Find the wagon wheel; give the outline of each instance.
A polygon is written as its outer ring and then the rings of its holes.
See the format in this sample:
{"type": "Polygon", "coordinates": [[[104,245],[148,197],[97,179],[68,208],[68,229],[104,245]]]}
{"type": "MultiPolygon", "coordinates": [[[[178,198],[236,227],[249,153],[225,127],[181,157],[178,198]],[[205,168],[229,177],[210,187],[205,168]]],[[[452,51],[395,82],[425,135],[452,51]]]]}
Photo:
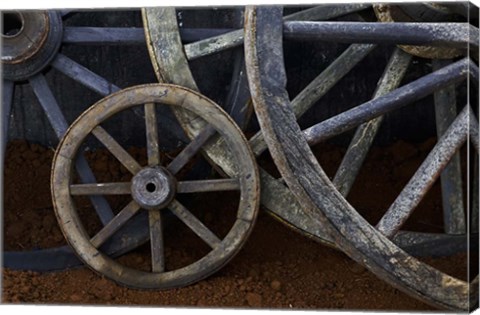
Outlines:
{"type": "MultiPolygon", "coordinates": [[[[238,47],[243,44],[243,30],[241,29],[183,45],[180,36],[181,29],[178,25],[175,8],[147,8],[142,11],[148,47],[153,66],[160,82],[167,82],[198,90],[197,84],[189,66],[190,61],[238,47]]],[[[298,214],[303,211],[291,192],[278,180],[260,167],[260,175],[262,183],[262,190],[261,201],[263,206],[284,223],[295,228],[302,233],[306,234],[327,245],[334,246],[329,236],[298,214]]],[[[336,63],[340,65],[339,69],[325,71],[310,88],[312,90],[319,89],[319,94],[313,97],[318,98],[328,90],[334,82],[338,82],[344,74],[363,58],[371,48],[359,48],[353,47],[349,51],[342,55],[336,63]]],[[[324,20],[333,18],[362,10],[370,6],[365,4],[349,4],[344,6],[327,5],[319,6],[294,13],[285,19],[290,20],[295,19],[306,20],[324,20]]],[[[227,150],[220,145],[206,150],[208,157],[227,174],[231,174],[233,165],[227,150]]],[[[189,137],[199,128],[190,122],[189,113],[185,113],[180,109],[174,109],[174,113],[189,137]]],[[[255,154],[259,156],[263,144],[260,132],[249,141],[255,154]]],[[[251,98],[248,90],[248,95],[243,94],[233,100],[235,104],[245,103],[245,97],[251,98]]],[[[246,83],[239,73],[238,86],[232,90],[241,90],[241,85],[246,83]]],[[[237,70],[245,72],[242,67],[237,70]]],[[[237,123],[243,124],[237,118],[237,123]]],[[[316,102],[310,98],[309,101],[316,102]]]]}
{"type": "MultiPolygon", "coordinates": [[[[143,11],[144,22],[149,50],[154,68],[159,80],[181,85],[196,89],[197,85],[188,66],[188,61],[238,46],[243,43],[242,30],[231,32],[182,46],[174,8],[150,8],[143,11]]],[[[335,243],[330,236],[311,221],[290,190],[279,180],[260,167],[262,186],[261,202],[270,213],[284,223],[302,233],[324,244],[335,247],[335,243]]],[[[293,100],[292,105],[297,116],[301,115],[320,99],[357,64],[367,56],[376,46],[371,44],[353,44],[345,51],[293,100]]],[[[417,233],[402,232],[394,237],[394,242],[404,249],[416,255],[446,255],[454,251],[460,250],[465,243],[465,237],[438,235],[425,235],[417,233]]],[[[322,5],[301,11],[285,17],[284,21],[303,20],[328,20],[368,8],[369,4],[349,4],[347,5],[322,5]]],[[[410,60],[407,54],[397,54],[378,91],[378,96],[398,86],[405,72],[406,66],[410,60]]],[[[229,173],[228,155],[224,153],[221,147],[216,147],[215,151],[211,150],[207,151],[210,159],[221,165],[224,172],[229,173]]],[[[259,156],[267,147],[261,132],[250,138],[250,144],[255,155],[259,156]]],[[[196,128],[188,123],[188,116],[179,111],[174,112],[187,134],[196,128]]],[[[375,125],[379,126],[380,120],[375,125]]]]}
{"type": "MultiPolygon", "coordinates": [[[[2,120],[3,128],[2,149],[2,164],[7,140],[9,121],[15,86],[27,82],[31,86],[57,137],[61,138],[67,129],[68,124],[44,75],[53,68],[104,97],[120,89],[116,86],[63,54],[61,50],[66,45],[140,45],[145,43],[142,28],[80,27],[65,26],[63,22],[72,15],[72,11],[3,11],[2,54],[3,77],[2,102],[3,115],[2,120]]],[[[47,270],[57,270],[81,264],[68,246],[62,247],[31,251],[5,252],[4,266],[12,269],[47,270]]],[[[136,227],[139,221],[115,236],[109,244],[109,252],[120,254],[145,242],[148,238],[148,233],[142,233],[136,227]],[[130,241],[121,243],[123,235],[130,241]]],[[[105,199],[99,196],[92,196],[90,199],[101,221],[105,224],[111,220],[113,213],[105,199]]],[[[85,158],[80,155],[76,165],[79,174],[86,183],[94,183],[96,180],[85,158]]]]}
{"type": "Polygon", "coordinates": [[[219,269],[238,252],[252,229],[258,210],[259,183],[257,171],[253,156],[243,135],[230,118],[215,104],[205,97],[186,88],[163,84],[152,84],[125,89],[99,101],[74,122],[62,140],[54,158],[52,177],[52,196],[58,220],[63,233],[82,261],[98,272],[124,285],[143,288],[158,288],[165,289],[187,285],[206,277],[219,269]],[[136,214],[142,212],[148,212],[151,249],[151,272],[130,268],[110,258],[101,248],[102,244],[136,214]],[[98,140],[134,175],[129,183],[75,184],[72,177],[72,166],[79,149],[90,133],[98,140]],[[235,222],[223,239],[216,235],[178,201],[178,195],[195,192],[221,191],[238,190],[240,195],[235,222]],[[160,105],[180,108],[191,113],[199,125],[203,126],[188,145],[167,165],[162,165],[159,157],[157,123],[155,107],[160,105]],[[162,226],[162,216],[167,209],[182,221],[212,249],[202,259],[180,269],[166,270],[162,226]],[[101,126],[111,117],[131,108],[144,106],[148,164],[144,168],[101,126]],[[177,181],[179,172],[200,149],[215,145],[220,142],[227,146],[236,163],[235,175],[228,179],[189,181],[177,181]],[[131,195],[131,202],[100,230],[90,237],[78,216],[73,196],[94,194],[131,195]]]}
{"type": "MultiPolygon", "coordinates": [[[[308,146],[367,122],[383,114],[452,84],[461,82],[468,78],[469,68],[478,79],[478,67],[468,59],[458,61],[418,80],[318,124],[302,132],[296,121],[295,113],[285,88],[286,76],[283,61],[283,38],[285,34],[320,38],[328,40],[375,41],[392,40],[391,34],[395,34],[393,44],[439,44],[464,48],[469,44],[478,45],[478,30],[464,25],[448,25],[448,32],[437,32],[421,40],[414,37],[425,35],[413,32],[414,25],[395,23],[356,26],[352,24],[347,26],[333,23],[282,23],[282,8],[257,7],[247,9],[245,29],[247,72],[255,108],[270,151],[280,172],[297,199],[301,200],[312,222],[327,230],[340,249],[385,281],[413,296],[438,307],[465,311],[474,307],[478,301],[478,276],[471,284],[448,275],[414,258],[394,244],[391,240],[453,155],[473,131],[478,134],[478,124],[468,104],[450,126],[409,183],[376,227],[369,224],[346,200],[326,175],[308,146]],[[467,36],[452,38],[444,38],[453,29],[467,36]],[[377,36],[372,37],[361,31],[366,29],[377,36]],[[353,33],[344,33],[346,28],[353,33]],[[473,37],[468,36],[469,30],[473,37]]],[[[478,151],[478,139],[472,135],[473,142],[478,151]]]]}

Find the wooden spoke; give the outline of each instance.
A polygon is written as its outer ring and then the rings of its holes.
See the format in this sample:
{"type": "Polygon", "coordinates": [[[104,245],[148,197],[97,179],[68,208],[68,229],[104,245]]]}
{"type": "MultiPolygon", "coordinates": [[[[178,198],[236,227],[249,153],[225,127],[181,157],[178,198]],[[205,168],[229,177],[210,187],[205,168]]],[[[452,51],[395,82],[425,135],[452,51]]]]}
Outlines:
{"type": "Polygon", "coordinates": [[[39,74],[29,79],[29,82],[32,88],[50,123],[58,139],[61,139],[65,132],[68,128],[68,124],[64,117],[56,100],[51,91],[45,78],[42,74],[39,74]]]}
{"type": "Polygon", "coordinates": [[[134,175],[140,171],[142,167],[138,163],[109,133],[106,130],[99,126],[92,130],[92,134],[117,158],[123,166],[124,166],[134,175]]]}
{"type": "Polygon", "coordinates": [[[183,222],[198,236],[204,241],[214,250],[222,241],[216,236],[200,221],[180,203],[174,199],[168,207],[179,219],[183,222]]]}
{"type": "MultiPolygon", "coordinates": [[[[292,100],[292,107],[297,118],[299,118],[320,99],[352,69],[356,65],[372,51],[377,46],[373,45],[368,45],[352,44],[342,54],[319,75],[292,100]]],[[[263,137],[263,133],[260,131],[250,139],[250,143],[254,152],[258,157],[267,147],[263,137]]]]}
{"type": "MultiPolygon", "coordinates": [[[[378,117],[359,126],[356,131],[345,154],[332,182],[343,196],[347,196],[357,176],[383,120],[383,116],[378,117]]],[[[405,53],[398,47],[392,55],[386,68],[378,84],[375,92],[373,98],[377,98],[386,94],[397,88],[400,84],[404,76],[412,58],[410,54],[405,53]]]]}
{"type": "Polygon", "coordinates": [[[479,69],[477,65],[471,61],[469,69],[470,71],[470,75],[474,83],[478,85],[479,83],[479,69]]]}
{"type": "MultiPolygon", "coordinates": [[[[186,56],[188,60],[193,60],[201,57],[210,55],[225,50],[242,45],[243,43],[243,29],[230,32],[225,34],[189,44],[184,46],[186,56]]],[[[285,20],[323,20],[330,19],[365,9],[371,5],[366,4],[347,4],[342,6],[324,5],[295,13],[285,17],[285,20]]]]}
{"type": "Polygon", "coordinates": [[[109,95],[120,90],[120,88],[98,75],[62,54],[58,54],[56,58],[52,61],[52,66],[67,76],[71,78],[77,82],[98,93],[103,96],[109,95]]]}
{"type": "Polygon", "coordinates": [[[330,41],[352,43],[375,43],[390,44],[423,45],[461,48],[474,47],[478,47],[478,29],[467,23],[385,23],[350,22],[348,23],[340,22],[301,22],[293,21],[284,23],[283,28],[285,38],[296,39],[306,39],[311,40],[320,39],[323,41],[330,41]]]}
{"type": "Polygon", "coordinates": [[[420,99],[432,93],[437,89],[441,88],[463,81],[467,76],[469,64],[472,62],[465,58],[441,69],[403,86],[385,95],[372,100],[342,113],[315,125],[303,131],[306,139],[310,145],[314,145],[325,140],[349,130],[359,125],[393,110],[420,99]]]}
{"type": "Polygon", "coordinates": [[[216,135],[216,131],[212,126],[207,126],[183,149],[167,167],[168,170],[174,175],[184,167],[187,163],[201,148],[215,133],[216,135]]]}
{"type": "Polygon", "coordinates": [[[147,140],[147,146],[148,166],[155,166],[160,164],[159,140],[158,137],[158,130],[156,113],[155,104],[151,103],[144,105],[145,111],[146,132],[147,140]]]}
{"type": "Polygon", "coordinates": [[[126,195],[131,193],[131,182],[119,182],[117,183],[105,183],[83,184],[78,184],[70,185],[70,191],[71,195],[126,195]]]}
{"type": "Polygon", "coordinates": [[[152,272],[164,272],[165,270],[164,245],[162,223],[162,216],[160,211],[149,211],[149,224],[150,238],[151,252],[152,268],[152,272]]]}
{"type": "MultiPolygon", "coordinates": [[[[283,48],[284,39],[282,15],[283,8],[271,6],[247,7],[245,14],[245,51],[247,72],[254,105],[258,120],[277,168],[291,191],[309,213],[303,218],[320,226],[335,240],[335,244],[345,253],[363,265],[378,277],[413,296],[430,304],[448,309],[467,311],[476,299],[470,297],[469,284],[432,267],[416,259],[401,249],[366,221],[346,200],[335,187],[316,159],[298,123],[286,89],[287,81],[283,48]]],[[[458,82],[464,79],[468,71],[468,61],[462,60],[463,65],[456,69],[452,77],[458,77],[458,82]]],[[[431,84],[431,92],[454,83],[447,80],[441,85],[431,84]]],[[[368,108],[377,111],[374,99],[368,108]]],[[[403,88],[398,89],[375,100],[380,100],[403,88]]],[[[331,129],[326,128],[319,134],[323,135],[331,129]]],[[[461,134],[466,134],[466,130],[456,131],[461,134]]],[[[397,95],[400,99],[409,93],[397,95]]],[[[346,119],[340,125],[352,121],[346,119]]],[[[361,122],[365,122],[384,113],[361,122]]],[[[352,124],[345,131],[356,125],[352,124]]],[[[436,72],[435,77],[440,73],[436,72]]]]}
{"type": "Polygon", "coordinates": [[[475,117],[475,115],[472,110],[470,106],[469,109],[469,131],[470,139],[478,155],[479,149],[479,127],[478,118],[475,117]]]}
{"type": "Polygon", "coordinates": [[[206,180],[186,181],[182,181],[177,183],[177,193],[191,193],[204,192],[223,191],[240,190],[240,184],[238,179],[221,179],[217,180],[206,180]]]}
{"type": "Polygon", "coordinates": [[[424,196],[434,183],[455,153],[466,140],[468,131],[468,106],[466,106],[459,116],[455,120],[438,142],[409,182],[382,218],[377,225],[377,229],[383,234],[388,237],[392,237],[400,228],[423,198],[424,196]]]}
{"type": "Polygon", "coordinates": [[[98,248],[106,241],[116,232],[130,219],[137,213],[140,207],[135,201],[132,201],[124,208],[106,225],[90,240],[94,247],[98,248]]]}
{"type": "MultiPolygon", "coordinates": [[[[50,89],[43,75],[39,74],[30,79],[29,81],[48,119],[58,138],[62,138],[68,127],[68,124],[61,111],[59,106],[50,89]]],[[[110,221],[113,216],[113,213],[108,203],[104,198],[92,196],[90,199],[102,223],[105,224],[110,221]]],[[[80,155],[76,162],[76,167],[81,179],[85,183],[95,183],[96,181],[95,177],[83,155],[80,155]]]]}
{"type": "Polygon", "coordinates": [[[145,37],[143,28],[123,27],[70,27],[64,27],[63,43],[68,44],[78,44],[83,45],[87,44],[104,45],[141,45],[145,44],[145,37]]]}
{"type": "MultiPolygon", "coordinates": [[[[460,158],[458,151],[451,159],[445,168],[441,175],[442,199],[444,223],[444,229],[447,234],[462,234],[466,232],[466,227],[464,211],[462,182],[460,158]]],[[[435,119],[438,139],[442,136],[455,119],[457,115],[457,110],[455,86],[451,85],[434,93],[435,119]]],[[[451,64],[451,60],[433,60],[432,64],[433,70],[437,70],[447,65],[451,64]]]]}
{"type": "Polygon", "coordinates": [[[4,80],[2,87],[2,115],[3,133],[2,142],[3,140],[2,147],[2,160],[3,162],[3,157],[8,139],[8,130],[10,118],[10,114],[12,105],[14,89],[14,85],[13,81],[8,80],[4,80]]]}
{"type": "MultiPolygon", "coordinates": [[[[113,94],[101,100],[82,114],[70,127],[56,152],[52,174],[52,193],[55,211],[62,230],[70,244],[85,263],[99,273],[120,283],[133,287],[153,289],[175,288],[191,284],[210,275],[226,264],[240,249],[252,231],[259,205],[259,179],[254,158],[246,140],[239,129],[220,107],[202,95],[187,88],[171,84],[149,84],[129,88],[113,94]],[[239,177],[238,185],[231,180],[201,183],[204,186],[219,189],[237,189],[241,191],[235,222],[229,226],[225,239],[220,238],[174,198],[177,180],[167,170],[156,167],[144,167],[132,179],[132,201],[123,209],[96,235],[90,238],[72,196],[78,194],[101,193],[114,194],[128,191],[128,183],[106,183],[95,185],[74,185],[73,175],[70,170],[73,162],[78,153],[77,147],[81,147],[92,132],[128,169],[136,171],[140,167],[110,135],[99,126],[120,112],[146,103],[147,129],[152,131],[149,112],[154,106],[167,106],[195,114],[195,123],[203,124],[195,133],[190,149],[182,155],[187,157],[194,151],[198,151],[203,144],[207,150],[215,146],[204,143],[218,130],[222,131],[221,143],[228,147],[238,170],[238,174],[226,174],[233,178],[239,177]],[[205,243],[212,248],[205,256],[179,268],[166,271],[165,261],[166,257],[162,224],[163,209],[168,209],[205,243]],[[151,240],[151,270],[140,270],[134,267],[127,266],[112,258],[108,249],[110,244],[120,242],[128,247],[132,240],[127,237],[121,237],[126,230],[131,231],[137,231],[145,242],[151,240]],[[149,210],[139,213],[141,208],[149,210]],[[210,124],[205,127],[205,120],[210,124]]],[[[198,185],[186,183],[187,190],[198,190],[198,185]]]]}
{"type": "MultiPolygon", "coordinates": [[[[144,30],[143,28],[121,27],[73,27],[69,26],[64,28],[63,43],[67,44],[86,45],[143,45],[146,43],[144,30]]],[[[233,29],[196,28],[181,28],[180,33],[183,41],[188,42],[203,40],[210,37],[217,36],[234,31],[233,29]]]]}

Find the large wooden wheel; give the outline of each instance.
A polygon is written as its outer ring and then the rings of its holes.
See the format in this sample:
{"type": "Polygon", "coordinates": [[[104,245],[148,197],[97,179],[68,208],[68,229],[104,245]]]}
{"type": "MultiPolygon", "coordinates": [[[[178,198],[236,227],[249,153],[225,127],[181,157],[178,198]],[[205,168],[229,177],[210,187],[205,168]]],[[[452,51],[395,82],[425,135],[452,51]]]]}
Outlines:
{"type": "MultiPolygon", "coordinates": [[[[178,24],[175,8],[149,8],[143,10],[143,15],[148,47],[153,65],[159,81],[181,85],[197,90],[198,85],[189,66],[190,61],[243,45],[243,31],[239,30],[184,44],[180,36],[182,29],[178,24]]],[[[260,176],[262,184],[261,204],[275,217],[303,234],[329,246],[335,247],[335,243],[327,233],[312,222],[308,215],[282,180],[275,177],[260,167],[260,176]]],[[[304,113],[318,101],[372,51],[377,47],[373,44],[352,44],[329,66],[312,81],[291,103],[297,117],[304,113]]],[[[446,255],[465,247],[465,237],[414,233],[403,231],[395,235],[393,241],[402,248],[417,256],[446,255]]],[[[298,21],[340,19],[346,15],[369,9],[370,4],[347,4],[345,5],[321,5],[299,11],[284,17],[284,21],[298,21]]],[[[396,88],[402,79],[410,59],[409,54],[398,52],[392,58],[391,64],[380,85],[376,94],[378,96],[396,88]]],[[[228,156],[219,145],[215,150],[207,151],[209,158],[219,165],[223,165],[222,170],[229,173],[228,156]]],[[[258,158],[267,147],[261,131],[249,139],[251,148],[258,158]]],[[[347,194],[356,175],[355,167],[339,175],[343,187],[337,186],[342,193],[347,194]]],[[[188,115],[179,110],[173,111],[187,134],[195,130],[195,126],[189,123],[188,115]]],[[[373,139],[375,131],[381,125],[381,118],[371,124],[368,139],[373,139]]],[[[359,169],[363,156],[356,151],[349,156],[354,159],[359,169]]],[[[296,38],[293,33],[290,38],[296,38]]],[[[363,145],[364,150],[369,145],[363,145]]]]}
{"type": "Polygon", "coordinates": [[[130,88],[111,95],[95,104],[74,122],[63,138],[55,155],[51,180],[53,201],[60,226],[66,238],[81,260],[96,271],[122,284],[133,287],[166,289],[190,284],[206,277],[225,265],[239,250],[246,240],[254,224],[259,205],[259,180],[254,158],[242,133],[229,117],[213,102],[201,95],[186,88],[163,84],[154,84],[130,88]],[[132,175],[131,181],[119,183],[79,184],[74,182],[72,168],[81,147],[90,134],[100,141],[132,175]],[[148,212],[148,223],[144,228],[149,228],[151,255],[151,271],[144,271],[123,265],[108,256],[101,246],[121,228],[142,212],[148,212]],[[214,233],[179,201],[178,195],[199,192],[234,190],[240,192],[236,219],[227,234],[222,238],[214,233]],[[212,249],[204,257],[184,267],[172,270],[166,270],[163,224],[162,219],[166,210],[171,212],[212,249]],[[167,166],[162,164],[158,147],[159,139],[156,106],[168,106],[182,109],[190,114],[200,128],[191,141],[167,166]],[[125,111],[144,107],[148,164],[142,167],[101,125],[106,125],[108,119],[125,111]],[[182,181],[176,176],[200,149],[205,149],[222,143],[229,151],[235,164],[234,171],[228,179],[190,181],[182,181]],[[113,217],[103,228],[89,235],[77,211],[74,197],[85,195],[130,195],[128,204],[113,217]]]}
{"type": "MultiPolygon", "coordinates": [[[[474,77],[478,78],[478,67],[466,57],[400,88],[396,88],[400,82],[397,77],[406,67],[405,63],[408,59],[405,54],[397,50],[389,64],[374,99],[302,131],[296,121],[300,111],[294,101],[290,101],[286,88],[286,75],[283,57],[283,37],[315,39],[361,43],[386,43],[416,45],[420,44],[453,47],[465,50],[470,45],[478,47],[478,30],[466,24],[456,24],[360,23],[282,22],[282,7],[249,7],[246,14],[245,39],[247,71],[256,113],[269,149],[276,164],[284,179],[312,222],[324,229],[339,248],[355,260],[389,283],[413,296],[438,307],[465,311],[474,308],[478,301],[478,276],[471,284],[448,275],[412,257],[392,242],[405,221],[442,171],[447,163],[472,132],[473,143],[478,151],[478,124],[469,105],[465,106],[439,139],[437,144],[376,227],[367,222],[347,201],[342,193],[348,192],[350,184],[343,185],[350,176],[336,176],[332,183],[319,164],[309,146],[361,125],[345,157],[339,173],[352,173],[363,160],[363,151],[367,151],[376,132],[380,117],[384,114],[450,85],[464,81],[471,70],[474,77]],[[416,27],[435,30],[431,32],[415,32],[416,27]],[[453,28],[459,36],[449,37],[453,28]]],[[[468,242],[464,235],[462,243],[468,242]]]]}

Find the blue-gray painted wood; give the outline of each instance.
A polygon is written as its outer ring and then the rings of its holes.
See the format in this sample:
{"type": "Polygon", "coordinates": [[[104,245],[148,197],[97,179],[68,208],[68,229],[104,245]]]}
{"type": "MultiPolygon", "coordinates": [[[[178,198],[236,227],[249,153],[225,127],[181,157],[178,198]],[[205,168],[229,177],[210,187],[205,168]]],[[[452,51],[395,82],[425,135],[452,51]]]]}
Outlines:
{"type": "MultiPolygon", "coordinates": [[[[442,200],[444,221],[444,229],[447,234],[462,234],[466,233],[465,214],[465,210],[463,201],[462,174],[460,160],[460,154],[457,152],[452,158],[443,171],[441,177],[442,200]]],[[[437,90],[434,94],[435,112],[435,118],[437,129],[437,137],[440,138],[446,131],[456,118],[457,112],[455,86],[451,85],[441,90],[437,90]]],[[[450,64],[450,60],[433,60],[432,65],[433,70],[438,70],[450,64]]]]}
{"type": "MultiPolygon", "coordinates": [[[[30,79],[29,81],[48,119],[58,138],[61,139],[67,130],[69,126],[60,109],[43,75],[39,74],[30,79]]],[[[111,221],[114,215],[106,199],[100,196],[89,196],[90,199],[101,221],[104,225],[111,221]]],[[[85,158],[81,153],[76,162],[76,167],[81,179],[83,183],[96,183],[96,179],[85,158]]]]}

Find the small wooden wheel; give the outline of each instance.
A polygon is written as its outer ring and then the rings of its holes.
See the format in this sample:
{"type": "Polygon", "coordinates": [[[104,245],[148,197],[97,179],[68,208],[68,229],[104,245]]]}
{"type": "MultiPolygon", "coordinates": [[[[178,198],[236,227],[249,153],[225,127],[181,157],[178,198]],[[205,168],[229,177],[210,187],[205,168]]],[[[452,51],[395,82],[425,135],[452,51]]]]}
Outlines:
{"type": "Polygon", "coordinates": [[[141,288],[166,289],[188,285],[206,277],[218,270],[237,253],[246,240],[254,224],[259,205],[259,179],[253,155],[242,133],[229,117],[214,102],[199,94],[186,88],[164,84],[154,84],[129,88],[108,96],[94,105],[76,120],[63,138],[55,155],[51,181],[55,212],[64,235],[81,260],[96,271],[124,285],[141,288]],[[151,268],[149,272],[128,267],[107,256],[102,250],[102,244],[138,213],[148,211],[151,246],[151,268]],[[90,184],[73,184],[72,167],[80,148],[90,134],[101,142],[133,176],[131,182],[90,184]],[[236,220],[224,238],[220,239],[183,205],[176,198],[183,193],[220,191],[238,190],[240,197],[236,220]],[[175,270],[166,270],[162,224],[162,215],[168,210],[181,220],[192,231],[211,247],[211,251],[203,257],[191,264],[175,270]],[[167,165],[161,165],[158,143],[157,123],[155,105],[180,108],[191,113],[197,124],[203,126],[194,136],[193,140],[167,165]],[[144,107],[148,165],[142,167],[101,125],[110,117],[135,106],[144,107]],[[214,146],[219,142],[228,148],[236,163],[235,174],[228,179],[189,181],[180,181],[176,176],[192,157],[203,148],[214,146]],[[73,197],[81,195],[130,195],[133,199],[112,220],[93,236],[89,235],[81,221],[73,197]]]}

